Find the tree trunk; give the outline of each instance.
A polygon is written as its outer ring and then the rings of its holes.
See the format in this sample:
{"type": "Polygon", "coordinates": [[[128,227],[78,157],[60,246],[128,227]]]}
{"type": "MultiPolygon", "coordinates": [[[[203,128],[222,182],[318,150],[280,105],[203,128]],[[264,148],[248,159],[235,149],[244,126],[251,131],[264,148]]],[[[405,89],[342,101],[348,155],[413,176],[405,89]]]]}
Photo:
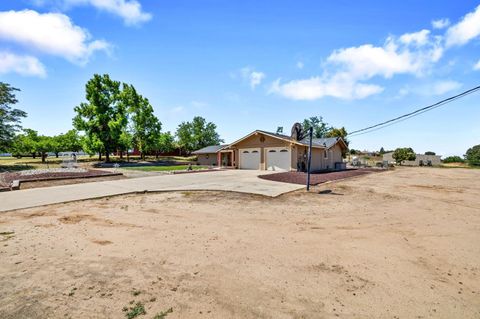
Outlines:
{"type": "Polygon", "coordinates": [[[55,154],[57,159],[59,156],[59,152],[56,152],[55,154]]]}
{"type": "Polygon", "coordinates": [[[42,153],[41,155],[42,163],[45,163],[46,155],[46,153],[42,153]]]}
{"type": "Polygon", "coordinates": [[[32,153],[32,158],[35,159],[36,157],[36,153],[34,153],[36,152],[32,153]]]}
{"type": "Polygon", "coordinates": [[[99,152],[99,156],[98,160],[101,161],[102,161],[102,154],[103,153],[99,152]]]}
{"type": "Polygon", "coordinates": [[[127,158],[127,162],[129,162],[129,152],[127,148],[126,154],[127,158]]]}
{"type": "Polygon", "coordinates": [[[110,155],[108,150],[106,150],[105,155],[107,164],[108,163],[110,162],[110,155]]]}
{"type": "Polygon", "coordinates": [[[123,159],[123,150],[120,150],[119,155],[120,153],[120,159],[123,159]]]}

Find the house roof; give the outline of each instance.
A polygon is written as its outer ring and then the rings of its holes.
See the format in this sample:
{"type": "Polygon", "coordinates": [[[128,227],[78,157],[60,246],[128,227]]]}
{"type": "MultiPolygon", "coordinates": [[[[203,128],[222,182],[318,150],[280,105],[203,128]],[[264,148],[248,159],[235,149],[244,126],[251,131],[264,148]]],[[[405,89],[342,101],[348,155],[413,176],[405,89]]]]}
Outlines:
{"type": "Polygon", "coordinates": [[[194,154],[208,154],[215,153],[222,148],[229,145],[210,145],[212,146],[208,146],[193,152],[191,153],[194,154]]]}
{"type": "MultiPolygon", "coordinates": [[[[299,141],[287,135],[281,134],[260,130],[255,130],[253,132],[230,144],[222,145],[218,145],[208,146],[192,153],[194,154],[198,154],[215,153],[230,146],[238,143],[244,140],[257,133],[265,134],[271,137],[276,138],[296,144],[305,146],[309,146],[309,139],[305,138],[299,141]]],[[[312,139],[312,147],[317,148],[325,148],[327,149],[333,146],[339,142],[343,144],[344,148],[348,148],[346,144],[342,138],[336,137],[332,137],[330,138],[316,138],[312,139]]]]}

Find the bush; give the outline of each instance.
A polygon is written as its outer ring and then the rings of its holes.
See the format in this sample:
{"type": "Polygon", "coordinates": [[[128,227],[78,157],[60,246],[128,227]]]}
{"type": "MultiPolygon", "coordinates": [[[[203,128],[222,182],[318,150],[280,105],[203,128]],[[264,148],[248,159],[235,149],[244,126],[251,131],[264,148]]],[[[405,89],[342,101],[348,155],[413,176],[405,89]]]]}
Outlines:
{"type": "Polygon", "coordinates": [[[450,156],[443,159],[443,163],[463,163],[465,162],[463,158],[459,156],[450,156]]]}

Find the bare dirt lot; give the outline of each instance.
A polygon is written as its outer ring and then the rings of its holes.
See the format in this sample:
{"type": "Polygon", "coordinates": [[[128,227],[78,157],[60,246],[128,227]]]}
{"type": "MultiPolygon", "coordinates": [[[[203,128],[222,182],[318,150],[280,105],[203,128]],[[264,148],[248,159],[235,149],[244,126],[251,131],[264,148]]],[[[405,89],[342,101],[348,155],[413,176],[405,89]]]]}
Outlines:
{"type": "Polygon", "coordinates": [[[371,174],[315,187],[312,193],[298,191],[274,199],[235,193],[207,192],[164,193],[124,196],[9,212],[0,215],[0,318],[135,318],[195,318],[480,318],[480,170],[420,168],[405,168],[379,174],[371,174]]]}

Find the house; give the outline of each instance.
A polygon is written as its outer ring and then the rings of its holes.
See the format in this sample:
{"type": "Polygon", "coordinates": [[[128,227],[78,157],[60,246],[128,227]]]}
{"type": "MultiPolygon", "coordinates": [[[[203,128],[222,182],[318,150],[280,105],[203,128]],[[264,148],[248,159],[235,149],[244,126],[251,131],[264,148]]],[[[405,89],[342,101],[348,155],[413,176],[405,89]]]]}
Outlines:
{"type": "MultiPolygon", "coordinates": [[[[192,153],[198,156],[198,163],[204,165],[217,165],[221,167],[260,170],[289,171],[306,170],[307,165],[309,140],[306,138],[299,140],[293,137],[281,134],[268,132],[260,130],[255,131],[228,145],[221,145],[209,146],[192,153]]],[[[342,138],[314,138],[312,141],[312,156],[311,171],[330,170],[334,169],[343,162],[342,154],[344,154],[348,148],[342,138]]]]}
{"type": "MultiPolygon", "coordinates": [[[[409,166],[434,166],[441,165],[441,156],[439,155],[432,155],[416,154],[416,159],[413,161],[404,161],[403,160],[402,165],[409,166]]],[[[393,152],[388,152],[390,153],[385,153],[383,156],[383,160],[384,162],[388,162],[390,164],[395,164],[396,162],[394,158],[393,157],[393,152]]]]}

